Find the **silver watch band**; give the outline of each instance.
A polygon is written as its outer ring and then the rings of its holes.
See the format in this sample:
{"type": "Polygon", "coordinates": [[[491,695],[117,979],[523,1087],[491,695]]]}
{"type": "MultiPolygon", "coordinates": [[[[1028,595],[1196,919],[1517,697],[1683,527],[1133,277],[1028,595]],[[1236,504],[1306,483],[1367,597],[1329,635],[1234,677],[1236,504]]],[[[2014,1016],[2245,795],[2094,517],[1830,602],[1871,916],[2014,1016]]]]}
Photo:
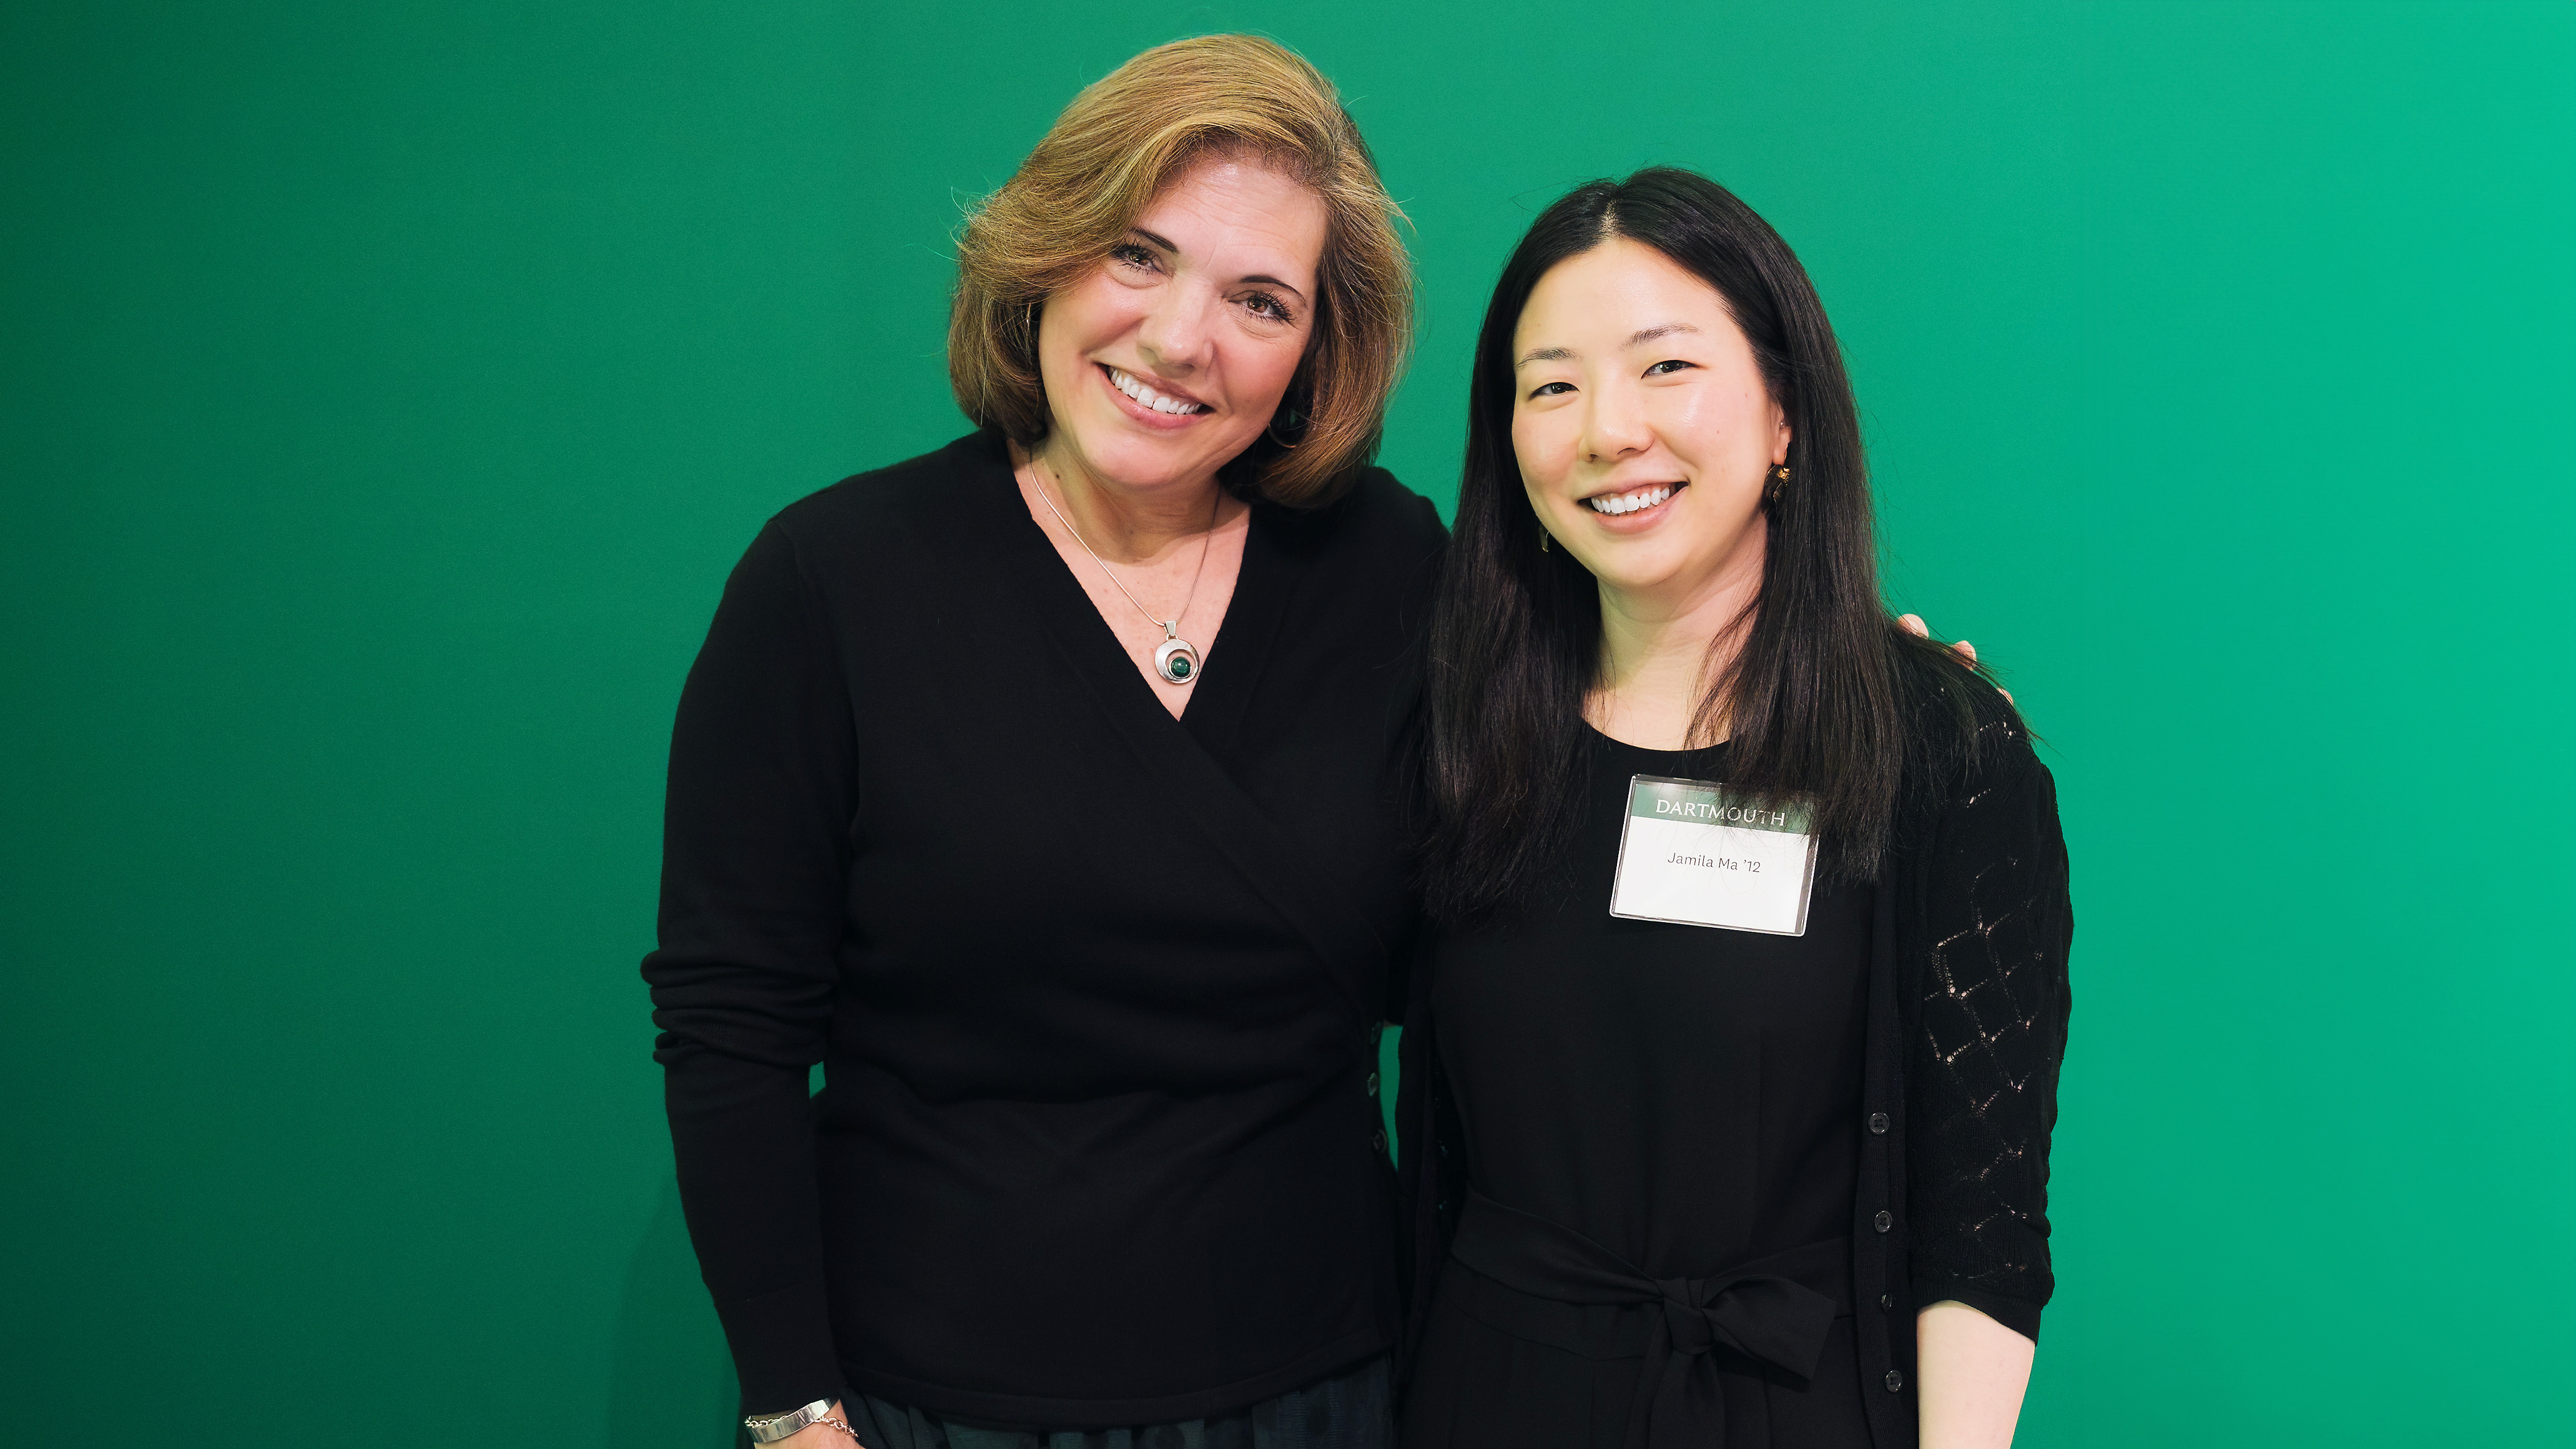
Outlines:
{"type": "Polygon", "coordinates": [[[826,1418],[830,1412],[831,1400],[817,1400],[788,1413],[748,1417],[743,1421],[752,1439],[759,1443],[769,1443],[784,1439],[826,1418]]]}

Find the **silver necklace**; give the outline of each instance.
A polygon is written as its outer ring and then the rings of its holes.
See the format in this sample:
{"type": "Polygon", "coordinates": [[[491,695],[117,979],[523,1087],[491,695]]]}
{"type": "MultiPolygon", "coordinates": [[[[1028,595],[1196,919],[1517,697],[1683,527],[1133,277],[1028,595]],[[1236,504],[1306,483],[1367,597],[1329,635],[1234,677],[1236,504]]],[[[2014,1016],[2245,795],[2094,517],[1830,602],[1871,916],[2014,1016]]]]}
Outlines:
{"type": "Polygon", "coordinates": [[[1139,612],[1164,630],[1165,638],[1154,654],[1154,672],[1167,683],[1177,686],[1192,682],[1200,669],[1200,656],[1195,646],[1178,635],[1178,622],[1188,612],[1205,565],[1222,498],[1221,492],[1212,507],[1211,523],[1202,536],[1202,552],[1182,609],[1174,619],[1160,619],[1147,609],[1088,544],[1051,498],[1040,473],[1038,456],[1032,451],[1030,461],[1032,480],[1049,510],[1115,586],[1139,612]]]}

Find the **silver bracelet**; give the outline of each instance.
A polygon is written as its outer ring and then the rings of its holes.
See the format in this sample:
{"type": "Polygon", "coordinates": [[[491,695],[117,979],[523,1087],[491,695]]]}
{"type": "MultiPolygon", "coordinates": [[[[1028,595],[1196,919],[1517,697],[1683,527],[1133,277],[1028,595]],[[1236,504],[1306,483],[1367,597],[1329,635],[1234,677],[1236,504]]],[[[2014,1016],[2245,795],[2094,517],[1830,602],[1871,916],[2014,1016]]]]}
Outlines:
{"type": "Polygon", "coordinates": [[[857,1444],[858,1436],[846,1422],[830,1413],[831,1401],[817,1400],[796,1410],[781,1414],[749,1416],[742,1422],[755,1442],[764,1444],[779,1441],[816,1424],[829,1425],[857,1444]]]}

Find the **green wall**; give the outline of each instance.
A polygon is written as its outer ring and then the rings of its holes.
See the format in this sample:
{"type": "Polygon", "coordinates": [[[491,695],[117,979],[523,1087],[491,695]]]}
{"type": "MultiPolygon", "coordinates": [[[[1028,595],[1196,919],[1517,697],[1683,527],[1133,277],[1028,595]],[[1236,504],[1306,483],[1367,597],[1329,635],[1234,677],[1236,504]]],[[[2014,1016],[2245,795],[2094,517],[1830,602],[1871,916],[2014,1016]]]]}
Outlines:
{"type": "Polygon", "coordinates": [[[2021,1441],[2038,1446],[2566,1444],[2576,1432],[2576,1081],[2570,963],[2576,320],[2576,8],[2521,4],[1349,4],[871,7],[673,1],[191,5],[20,0],[0,19],[0,1093],[0,1440],[32,1444],[57,1415],[133,1403],[211,1447],[282,1441],[288,1415],[347,1414],[359,1439],[718,1447],[730,1377],[677,1220],[637,959],[651,942],[661,750],[678,685],[730,562],[770,510],[843,474],[925,450],[960,430],[940,369],[945,240],[960,201],[999,182],[1072,91],[1143,45],[1207,29],[1264,29],[1336,76],[1417,226],[1427,325],[1385,456],[1434,497],[1452,492],[1467,349],[1484,291],[1518,228],[1569,183],[1659,160],[1701,167],[1743,193],[1803,251],[1844,333],[1873,435],[1895,593],[1996,660],[2055,749],[2083,921],[2056,1190],[2060,1280],[2021,1441]]]}

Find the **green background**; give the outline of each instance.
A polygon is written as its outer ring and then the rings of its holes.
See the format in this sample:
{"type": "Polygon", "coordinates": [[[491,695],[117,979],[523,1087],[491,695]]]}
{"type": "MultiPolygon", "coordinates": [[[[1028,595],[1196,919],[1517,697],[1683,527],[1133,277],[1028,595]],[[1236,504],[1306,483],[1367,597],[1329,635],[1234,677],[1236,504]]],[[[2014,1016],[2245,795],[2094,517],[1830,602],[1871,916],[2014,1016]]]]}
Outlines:
{"type": "Polygon", "coordinates": [[[1805,255],[1852,356],[1879,473],[1894,595],[1996,660],[2054,748],[2082,918],[2055,1196],[2060,1277],[2020,1442],[2039,1446],[2565,1444],[2576,1434],[2576,1051],[2571,975],[2571,392],[2576,356],[2576,9],[2566,4],[1357,4],[1012,7],[463,0],[198,6],[20,0],[0,14],[0,986],[0,1439],[32,1444],[65,1414],[133,1406],[106,1442],[722,1445],[731,1378],[678,1221],[636,958],[651,944],[661,761],[674,696],[729,565],[769,511],[844,474],[926,450],[960,431],[940,365],[948,235],[962,201],[999,183],[1073,90],[1151,42],[1251,28],[1298,46],[1339,82],[1415,224],[1426,325],[1384,456],[1443,502],[1453,490],[1468,341],[1501,256],[1535,210],[1573,182],[1655,161],[1702,167],[1762,209],[1805,255]]]}

